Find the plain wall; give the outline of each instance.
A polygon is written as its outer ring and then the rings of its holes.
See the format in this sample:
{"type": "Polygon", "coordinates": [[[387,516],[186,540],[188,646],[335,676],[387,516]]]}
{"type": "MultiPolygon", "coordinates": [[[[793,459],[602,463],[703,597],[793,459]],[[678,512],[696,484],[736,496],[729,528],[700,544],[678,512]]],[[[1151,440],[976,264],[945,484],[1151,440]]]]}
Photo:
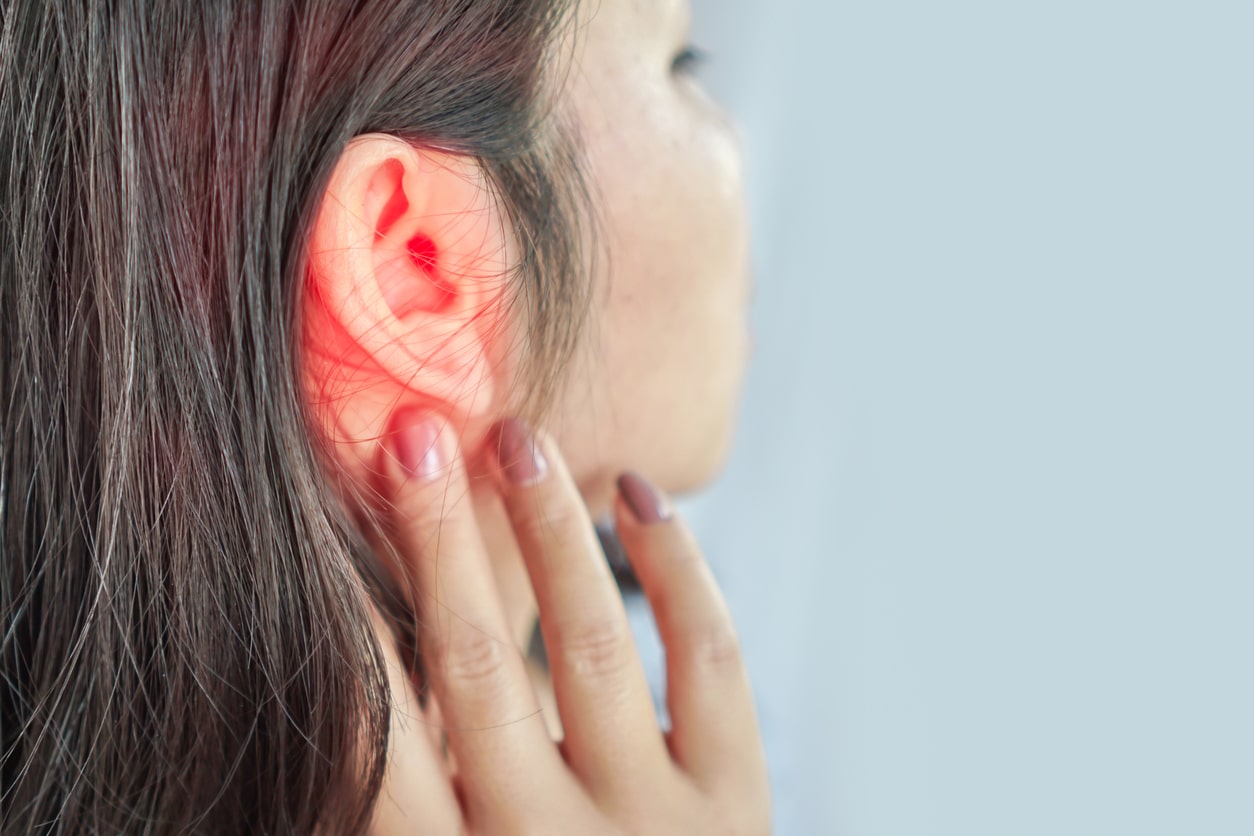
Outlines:
{"type": "Polygon", "coordinates": [[[1134,836],[1254,835],[1254,76],[1254,4],[1246,2],[823,2],[799,0],[696,0],[696,42],[714,54],[702,76],[742,122],[748,152],[759,286],[753,312],[757,342],[736,449],[721,479],[684,507],[724,585],[744,637],[772,762],[778,836],[1134,836]]]}

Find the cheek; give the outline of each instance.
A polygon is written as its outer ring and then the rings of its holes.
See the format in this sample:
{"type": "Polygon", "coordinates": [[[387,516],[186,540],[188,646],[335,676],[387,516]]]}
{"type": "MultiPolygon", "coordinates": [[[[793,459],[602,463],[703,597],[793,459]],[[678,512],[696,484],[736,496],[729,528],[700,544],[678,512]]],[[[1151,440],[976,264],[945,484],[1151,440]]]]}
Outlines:
{"type": "Polygon", "coordinates": [[[669,119],[637,123],[636,137],[623,137],[620,152],[603,171],[611,217],[614,275],[620,276],[619,264],[629,260],[631,274],[665,284],[661,292],[679,293],[715,283],[734,292],[747,276],[747,230],[741,154],[733,135],[714,120],[698,120],[687,114],[669,119]]]}
{"type": "Polygon", "coordinates": [[[670,89],[617,97],[613,120],[591,123],[601,129],[586,133],[590,170],[598,188],[606,259],[598,269],[594,338],[588,377],[576,390],[584,392],[578,410],[589,406],[609,423],[597,449],[598,460],[647,468],[671,488],[701,481],[724,444],[744,363],[749,282],[748,246],[740,151],[732,132],[717,118],[670,89]]]}
{"type": "Polygon", "coordinates": [[[693,325],[719,325],[729,318],[739,320],[745,313],[749,277],[747,220],[742,190],[739,157],[730,141],[713,134],[684,149],[687,153],[674,157],[674,165],[661,182],[667,194],[658,203],[665,207],[658,244],[659,268],[652,273],[660,285],[657,293],[671,296],[671,308],[691,318],[693,325]]]}
{"type": "MultiPolygon", "coordinates": [[[[649,402],[663,412],[692,411],[694,399],[714,409],[738,372],[743,356],[749,278],[745,216],[737,157],[729,141],[674,146],[676,151],[644,175],[647,160],[633,169],[638,176],[614,185],[632,198],[616,205],[604,323],[613,367],[609,380],[618,379],[619,395],[649,402]]],[[[630,402],[621,408],[635,409],[630,402]]]]}

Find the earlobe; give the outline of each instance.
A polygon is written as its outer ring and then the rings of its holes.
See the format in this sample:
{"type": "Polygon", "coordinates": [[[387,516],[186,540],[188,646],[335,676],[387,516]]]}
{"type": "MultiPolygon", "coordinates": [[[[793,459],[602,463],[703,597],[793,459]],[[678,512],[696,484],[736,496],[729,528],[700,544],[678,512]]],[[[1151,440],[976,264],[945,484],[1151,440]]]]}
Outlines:
{"type": "Polygon", "coordinates": [[[483,409],[492,402],[491,341],[496,335],[508,260],[503,228],[479,166],[468,158],[417,148],[396,137],[376,134],[357,137],[346,147],[332,175],[312,229],[309,250],[309,280],[332,328],[310,331],[307,340],[331,339],[336,331],[353,344],[347,347],[311,346],[314,356],[358,356],[380,378],[377,382],[356,381],[355,386],[378,385],[395,389],[396,400],[418,399],[455,405],[469,396],[483,409]]]}

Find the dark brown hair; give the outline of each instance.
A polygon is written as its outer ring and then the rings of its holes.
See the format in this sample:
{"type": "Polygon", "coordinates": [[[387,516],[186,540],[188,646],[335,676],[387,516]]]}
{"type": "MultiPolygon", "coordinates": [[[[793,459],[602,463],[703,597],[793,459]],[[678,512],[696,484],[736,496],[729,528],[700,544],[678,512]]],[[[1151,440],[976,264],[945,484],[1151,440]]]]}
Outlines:
{"type": "Polygon", "coordinates": [[[358,832],[368,820],[386,760],[387,684],[361,596],[368,546],[328,487],[302,399],[298,307],[305,236],[338,153],[355,134],[382,132],[477,159],[522,245],[514,279],[518,314],[529,322],[523,413],[538,413],[554,394],[588,304],[581,187],[573,134],[554,105],[553,51],[568,35],[571,10],[562,0],[109,0],[3,0],[0,11],[0,336],[0,825],[5,832],[264,833],[358,832]]]}

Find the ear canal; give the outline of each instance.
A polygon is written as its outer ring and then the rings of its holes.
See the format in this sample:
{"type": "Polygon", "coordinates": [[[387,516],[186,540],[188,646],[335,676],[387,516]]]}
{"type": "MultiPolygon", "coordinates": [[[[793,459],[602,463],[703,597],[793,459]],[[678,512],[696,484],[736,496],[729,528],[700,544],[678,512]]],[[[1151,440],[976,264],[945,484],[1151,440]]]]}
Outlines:
{"type": "Polygon", "coordinates": [[[420,233],[411,238],[407,245],[407,249],[411,259],[417,267],[429,276],[434,277],[438,253],[435,242],[426,234],[420,233]]]}
{"type": "Polygon", "coordinates": [[[440,313],[445,311],[453,304],[455,292],[439,279],[442,265],[438,248],[434,240],[426,233],[418,233],[411,237],[406,245],[406,259],[408,263],[404,269],[386,271],[379,276],[380,288],[395,317],[402,319],[416,312],[440,313]]]}

